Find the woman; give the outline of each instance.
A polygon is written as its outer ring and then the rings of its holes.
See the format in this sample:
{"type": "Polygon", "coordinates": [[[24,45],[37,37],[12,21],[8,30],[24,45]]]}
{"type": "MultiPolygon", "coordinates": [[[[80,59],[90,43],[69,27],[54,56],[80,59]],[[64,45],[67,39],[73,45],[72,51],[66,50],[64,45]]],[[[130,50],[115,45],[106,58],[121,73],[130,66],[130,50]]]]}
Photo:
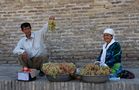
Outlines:
{"type": "Polygon", "coordinates": [[[115,38],[115,34],[113,30],[114,29],[108,28],[104,30],[103,34],[103,38],[105,42],[102,49],[100,54],[98,58],[98,60],[100,64],[100,66],[109,66],[111,68],[112,74],[113,76],[118,77],[118,74],[122,71],[121,62],[121,56],[122,52],[120,44],[117,42],[116,43],[114,36],[115,38]]]}

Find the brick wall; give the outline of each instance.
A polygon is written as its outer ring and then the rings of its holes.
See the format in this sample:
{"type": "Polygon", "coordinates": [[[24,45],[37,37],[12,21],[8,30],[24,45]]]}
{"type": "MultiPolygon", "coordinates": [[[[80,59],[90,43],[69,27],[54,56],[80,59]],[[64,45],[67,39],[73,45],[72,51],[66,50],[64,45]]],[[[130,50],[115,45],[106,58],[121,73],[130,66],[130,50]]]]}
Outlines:
{"type": "Polygon", "coordinates": [[[50,15],[56,16],[56,20],[57,26],[55,32],[48,31],[46,39],[46,44],[50,58],[50,60],[55,60],[78,61],[94,61],[98,55],[100,51],[102,44],[103,44],[102,35],[103,30],[107,27],[110,27],[114,29],[116,33],[116,38],[120,43],[123,51],[123,55],[122,60],[125,62],[129,61],[135,65],[139,58],[139,24],[138,26],[139,20],[139,0],[1,0],[0,3],[0,63],[8,63],[13,64],[17,63],[17,58],[13,55],[12,51],[20,38],[23,34],[20,30],[20,24],[23,22],[30,22],[32,25],[33,31],[40,29],[47,20],[50,15]]]}

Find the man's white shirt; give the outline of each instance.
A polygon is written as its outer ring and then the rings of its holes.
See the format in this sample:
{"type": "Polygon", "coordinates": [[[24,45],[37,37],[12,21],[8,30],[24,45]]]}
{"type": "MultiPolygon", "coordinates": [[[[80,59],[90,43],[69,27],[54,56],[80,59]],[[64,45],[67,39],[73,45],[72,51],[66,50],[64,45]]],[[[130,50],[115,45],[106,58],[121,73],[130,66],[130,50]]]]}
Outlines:
{"type": "Polygon", "coordinates": [[[44,43],[46,33],[48,30],[48,23],[47,23],[38,31],[32,32],[31,34],[31,38],[29,39],[25,37],[24,37],[19,41],[17,45],[13,51],[14,54],[18,54],[19,55],[26,51],[28,54],[30,58],[36,56],[36,57],[39,56],[43,55],[47,53],[46,47],[44,43]]]}

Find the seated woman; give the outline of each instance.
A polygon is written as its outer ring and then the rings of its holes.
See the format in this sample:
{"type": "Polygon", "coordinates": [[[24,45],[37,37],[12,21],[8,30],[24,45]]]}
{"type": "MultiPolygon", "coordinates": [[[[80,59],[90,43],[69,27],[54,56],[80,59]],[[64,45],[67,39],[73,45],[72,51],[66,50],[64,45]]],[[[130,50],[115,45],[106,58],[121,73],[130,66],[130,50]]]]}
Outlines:
{"type": "Polygon", "coordinates": [[[122,71],[121,62],[121,56],[122,52],[121,47],[119,43],[115,41],[115,34],[113,30],[114,29],[108,28],[104,30],[103,34],[103,38],[105,42],[103,46],[97,61],[99,61],[100,66],[108,66],[110,67],[112,72],[112,76],[117,77],[118,77],[118,74],[122,71]]]}

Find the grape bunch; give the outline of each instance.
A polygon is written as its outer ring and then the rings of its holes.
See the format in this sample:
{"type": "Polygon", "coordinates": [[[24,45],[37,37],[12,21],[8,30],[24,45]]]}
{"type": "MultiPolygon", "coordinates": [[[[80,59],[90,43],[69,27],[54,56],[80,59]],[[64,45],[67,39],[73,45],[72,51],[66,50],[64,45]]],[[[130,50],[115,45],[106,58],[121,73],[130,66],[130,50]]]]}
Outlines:
{"type": "Polygon", "coordinates": [[[43,72],[48,75],[54,76],[54,77],[59,73],[60,69],[61,68],[59,68],[57,63],[52,63],[54,64],[50,63],[45,63],[47,64],[43,64],[42,69],[43,72]]]}
{"type": "Polygon", "coordinates": [[[56,26],[55,17],[53,16],[52,15],[49,19],[48,24],[49,30],[54,31],[56,26]]]}
{"type": "Polygon", "coordinates": [[[54,77],[57,75],[64,74],[73,74],[75,72],[76,68],[76,66],[72,63],[50,63],[52,62],[43,64],[42,69],[42,70],[46,75],[50,75],[54,77]]]}
{"type": "Polygon", "coordinates": [[[101,75],[109,75],[111,72],[110,68],[106,66],[101,66],[93,64],[86,64],[82,69],[81,67],[80,74],[81,75],[86,75],[90,76],[101,75]]]}

